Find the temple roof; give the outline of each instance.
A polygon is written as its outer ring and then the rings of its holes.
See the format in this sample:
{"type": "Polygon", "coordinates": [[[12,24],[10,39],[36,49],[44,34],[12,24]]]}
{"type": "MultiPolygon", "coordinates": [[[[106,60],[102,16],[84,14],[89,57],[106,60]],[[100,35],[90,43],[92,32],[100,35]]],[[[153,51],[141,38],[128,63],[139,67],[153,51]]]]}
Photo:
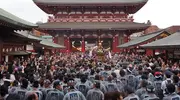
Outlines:
{"type": "Polygon", "coordinates": [[[27,51],[14,51],[12,52],[8,52],[5,54],[9,55],[18,56],[26,55],[30,55],[31,53],[27,51]]]}
{"type": "Polygon", "coordinates": [[[114,4],[112,3],[126,4],[139,3],[143,3],[149,1],[147,0],[32,0],[37,3],[53,4],[95,4],[102,3],[105,4],[103,3],[114,4]]]}
{"type": "Polygon", "coordinates": [[[173,48],[180,48],[180,31],[179,31],[175,33],[174,33],[171,35],[162,39],[157,40],[153,42],[143,45],[141,45],[141,47],[146,48],[153,48],[151,49],[155,48],[153,49],[158,48],[160,49],[163,48],[161,49],[166,48],[164,49],[170,48],[168,49],[173,48]]]}
{"type": "Polygon", "coordinates": [[[51,22],[47,23],[39,24],[39,28],[41,29],[50,30],[72,30],[85,29],[89,30],[87,29],[95,29],[93,30],[99,29],[120,30],[136,29],[145,29],[149,27],[149,25],[147,24],[142,23],[128,22],[64,22],[66,23],[60,22],[51,22]]]}
{"type": "Polygon", "coordinates": [[[47,46],[45,47],[56,48],[65,48],[65,46],[57,44],[53,42],[46,39],[42,39],[40,43],[42,45],[47,46]]]}
{"type": "Polygon", "coordinates": [[[148,34],[141,36],[128,42],[118,46],[120,48],[126,48],[140,44],[147,41],[160,35],[164,33],[165,32],[167,31],[161,30],[148,34]]]}
{"type": "Polygon", "coordinates": [[[36,42],[40,42],[40,40],[35,39],[27,37],[28,36],[24,36],[24,35],[17,32],[9,32],[11,33],[1,34],[0,33],[1,40],[6,43],[9,43],[7,42],[12,43],[21,43],[19,44],[23,43],[27,44],[25,43],[29,44],[28,43],[36,42]]]}
{"type": "Polygon", "coordinates": [[[17,31],[18,34],[20,34],[25,37],[29,39],[34,39],[32,40],[40,41],[40,45],[45,46],[49,48],[66,48],[64,46],[60,45],[46,39],[44,39],[40,37],[35,36],[29,31],[17,31]]]}
{"type": "Polygon", "coordinates": [[[6,11],[0,8],[0,21],[2,21],[6,23],[10,24],[14,26],[17,26],[22,28],[29,29],[33,28],[38,27],[37,25],[24,20],[6,11]]]}

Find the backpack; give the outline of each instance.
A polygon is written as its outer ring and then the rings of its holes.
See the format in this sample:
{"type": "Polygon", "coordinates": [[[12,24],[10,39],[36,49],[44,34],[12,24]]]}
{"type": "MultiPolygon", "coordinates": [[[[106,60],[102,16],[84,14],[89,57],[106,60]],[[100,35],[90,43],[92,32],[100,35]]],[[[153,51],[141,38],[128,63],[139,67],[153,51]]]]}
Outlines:
{"type": "Polygon", "coordinates": [[[172,83],[172,80],[168,79],[170,80],[167,80],[165,81],[166,85],[167,87],[167,85],[172,83]]]}
{"type": "Polygon", "coordinates": [[[172,83],[172,80],[169,79],[165,81],[166,88],[167,90],[167,85],[172,83]]]}
{"type": "Polygon", "coordinates": [[[163,95],[163,90],[161,88],[162,81],[154,81],[155,93],[157,97],[162,98],[163,98],[164,94],[163,95]]]}
{"type": "Polygon", "coordinates": [[[161,87],[162,81],[155,81],[154,84],[155,87],[155,91],[157,91],[161,90],[161,87]]]}

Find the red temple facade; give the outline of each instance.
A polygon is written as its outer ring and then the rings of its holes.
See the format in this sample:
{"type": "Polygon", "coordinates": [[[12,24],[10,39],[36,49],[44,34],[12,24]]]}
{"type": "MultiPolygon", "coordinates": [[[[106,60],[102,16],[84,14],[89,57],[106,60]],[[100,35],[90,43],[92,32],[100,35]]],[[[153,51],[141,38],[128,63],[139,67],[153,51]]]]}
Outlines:
{"type": "Polygon", "coordinates": [[[47,23],[40,23],[38,30],[42,32],[48,33],[54,37],[54,42],[67,47],[63,50],[59,50],[62,52],[70,52],[79,51],[84,52],[94,46],[97,46],[101,41],[103,48],[109,48],[113,52],[120,52],[120,50],[117,46],[124,43],[129,41],[129,38],[132,33],[144,31],[146,29],[151,25],[143,23],[138,23],[134,22],[133,15],[144,6],[147,2],[147,0],[130,0],[132,1],[126,0],[79,0],[33,0],[38,7],[48,14],[54,15],[49,17],[47,23]]]}

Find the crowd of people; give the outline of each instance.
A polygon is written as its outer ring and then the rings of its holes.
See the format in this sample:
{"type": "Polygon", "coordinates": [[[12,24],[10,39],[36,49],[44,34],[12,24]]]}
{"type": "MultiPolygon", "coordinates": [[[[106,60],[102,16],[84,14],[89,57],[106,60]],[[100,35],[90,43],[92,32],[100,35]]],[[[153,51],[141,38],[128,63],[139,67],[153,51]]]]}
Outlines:
{"type": "Polygon", "coordinates": [[[3,63],[0,68],[0,100],[180,100],[180,84],[179,80],[180,74],[179,66],[178,62],[173,62],[169,60],[158,57],[149,57],[144,55],[130,54],[112,54],[112,56],[108,58],[103,59],[99,59],[95,56],[90,56],[85,53],[61,53],[47,56],[33,57],[26,59],[25,58],[15,59],[12,64],[3,63]]]}

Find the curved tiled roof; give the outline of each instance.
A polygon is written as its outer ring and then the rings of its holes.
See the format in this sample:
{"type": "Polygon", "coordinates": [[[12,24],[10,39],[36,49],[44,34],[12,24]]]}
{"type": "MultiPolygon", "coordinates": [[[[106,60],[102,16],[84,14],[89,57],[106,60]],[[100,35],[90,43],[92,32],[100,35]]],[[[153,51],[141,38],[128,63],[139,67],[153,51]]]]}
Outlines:
{"type": "Polygon", "coordinates": [[[168,49],[173,48],[180,48],[180,31],[179,31],[175,33],[174,33],[171,35],[161,39],[155,41],[144,45],[141,45],[141,47],[146,48],[164,48],[168,49]]]}
{"type": "Polygon", "coordinates": [[[143,3],[149,1],[147,0],[33,0],[34,2],[39,3],[54,4],[93,4],[97,3],[96,4],[101,3],[105,4],[103,3],[108,3],[112,4],[113,3],[126,4],[139,3],[143,3]]]}
{"type": "Polygon", "coordinates": [[[132,40],[128,42],[118,46],[120,48],[126,48],[137,45],[141,43],[145,42],[157,36],[158,36],[163,33],[167,31],[161,30],[160,30],[149,34],[146,34],[142,36],[138,37],[137,38],[132,40]]]}
{"type": "Polygon", "coordinates": [[[12,24],[16,26],[18,26],[24,28],[30,28],[39,27],[37,25],[24,20],[6,11],[0,8],[0,21],[2,21],[6,22],[10,24],[12,24]]]}
{"type": "Polygon", "coordinates": [[[145,29],[149,27],[149,25],[147,24],[142,23],[128,22],[65,22],[67,23],[60,22],[56,23],[58,22],[49,22],[51,23],[47,23],[39,24],[39,28],[42,29],[52,30],[57,29],[57,30],[59,29],[63,30],[84,29],[110,29],[114,30],[125,29],[123,30],[132,29],[145,29]]]}
{"type": "Polygon", "coordinates": [[[27,38],[35,40],[40,41],[40,43],[41,45],[53,48],[66,48],[64,46],[60,45],[46,39],[43,39],[43,38],[32,35],[32,33],[27,31],[17,31],[17,33],[22,35],[27,38]]]}

